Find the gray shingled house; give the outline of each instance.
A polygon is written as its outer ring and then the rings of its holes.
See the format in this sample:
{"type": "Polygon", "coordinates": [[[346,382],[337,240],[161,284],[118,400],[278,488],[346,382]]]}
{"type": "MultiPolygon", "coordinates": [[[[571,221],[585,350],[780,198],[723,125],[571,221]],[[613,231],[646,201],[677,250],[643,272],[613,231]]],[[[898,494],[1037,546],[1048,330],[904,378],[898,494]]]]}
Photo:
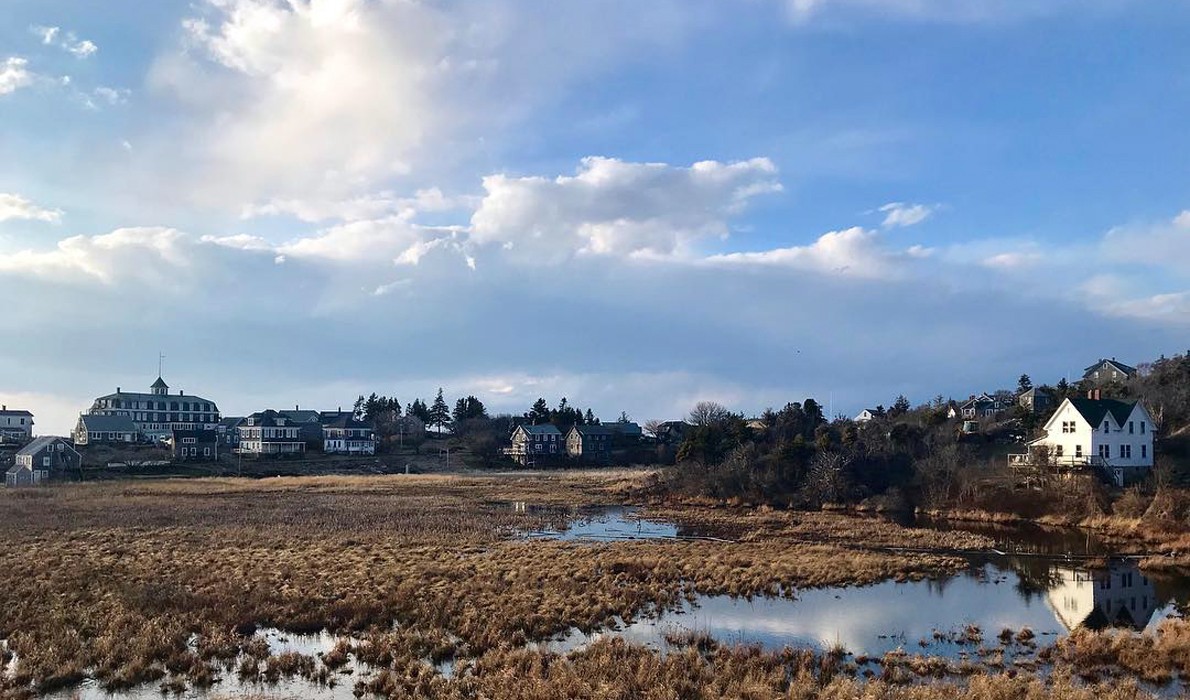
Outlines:
{"type": "Polygon", "coordinates": [[[97,415],[85,414],[80,416],[73,435],[74,444],[79,445],[110,444],[134,444],[140,441],[142,435],[130,417],[126,415],[97,415]]]}
{"type": "Polygon", "coordinates": [[[214,461],[218,460],[220,437],[217,430],[197,429],[199,430],[174,430],[172,434],[172,459],[177,462],[194,461],[214,461]]]}
{"type": "Polygon", "coordinates": [[[81,456],[74,448],[67,439],[53,436],[44,436],[35,439],[19,451],[16,455],[14,465],[6,471],[6,485],[10,487],[36,485],[53,478],[58,478],[68,473],[77,473],[81,467],[81,456]]]}

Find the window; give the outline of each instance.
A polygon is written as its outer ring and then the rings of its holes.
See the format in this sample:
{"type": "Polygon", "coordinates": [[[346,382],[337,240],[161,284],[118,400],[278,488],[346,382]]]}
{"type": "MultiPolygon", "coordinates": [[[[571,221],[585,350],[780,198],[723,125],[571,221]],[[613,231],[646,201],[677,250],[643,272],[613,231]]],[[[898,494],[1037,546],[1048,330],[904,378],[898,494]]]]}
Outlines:
{"type": "Polygon", "coordinates": [[[1128,429],[1129,434],[1133,434],[1134,432],[1134,422],[1129,420],[1128,429]]]}
{"type": "Polygon", "coordinates": [[[43,466],[49,467],[52,463],[52,457],[49,455],[47,455],[43,457],[43,466]]]}
{"type": "Polygon", "coordinates": [[[1078,457],[1082,457],[1083,455],[1083,446],[1080,444],[1075,446],[1075,456],[1078,457]]]}
{"type": "Polygon", "coordinates": [[[1057,445],[1056,448],[1055,452],[1055,456],[1059,458],[1063,456],[1063,445],[1057,445]]]}
{"type": "Polygon", "coordinates": [[[1121,459],[1131,459],[1131,445],[1120,445],[1119,455],[1121,459]]]}
{"type": "Polygon", "coordinates": [[[1147,445],[1141,445],[1141,458],[1143,459],[1147,459],[1147,445]]]}
{"type": "Polygon", "coordinates": [[[1103,424],[1103,432],[1105,433],[1109,433],[1110,431],[1110,425],[1109,421],[1105,420],[1103,424]]]}
{"type": "Polygon", "coordinates": [[[1146,431],[1146,422],[1141,420],[1140,425],[1140,433],[1145,435],[1146,431]]]}

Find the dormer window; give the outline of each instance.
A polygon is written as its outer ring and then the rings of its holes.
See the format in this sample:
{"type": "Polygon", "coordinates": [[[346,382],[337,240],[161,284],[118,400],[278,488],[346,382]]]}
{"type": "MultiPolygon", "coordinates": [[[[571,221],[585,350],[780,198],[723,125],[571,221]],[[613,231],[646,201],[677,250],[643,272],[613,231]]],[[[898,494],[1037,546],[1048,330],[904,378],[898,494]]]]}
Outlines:
{"type": "Polygon", "coordinates": [[[1110,431],[1110,422],[1105,420],[1103,424],[1103,432],[1105,433],[1109,433],[1110,431]]]}

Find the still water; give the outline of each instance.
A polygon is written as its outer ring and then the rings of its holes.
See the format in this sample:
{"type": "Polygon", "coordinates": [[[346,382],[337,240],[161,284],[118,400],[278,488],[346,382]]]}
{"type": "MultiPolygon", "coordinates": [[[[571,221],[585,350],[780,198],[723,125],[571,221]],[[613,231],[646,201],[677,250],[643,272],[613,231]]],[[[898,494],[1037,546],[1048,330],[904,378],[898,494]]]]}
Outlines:
{"type": "MultiPolygon", "coordinates": [[[[981,647],[996,647],[1000,631],[1029,629],[1042,646],[1079,627],[1148,630],[1190,606],[1190,578],[1145,576],[1130,559],[1112,559],[1106,568],[1088,569],[1076,557],[1110,555],[1105,544],[1079,531],[1038,528],[968,527],[921,520],[914,526],[975,531],[993,538],[997,551],[971,556],[967,571],[944,579],[901,583],[888,581],[866,586],[799,590],[791,599],[703,596],[678,608],[588,634],[576,630],[537,645],[561,653],[579,650],[602,636],[616,636],[666,652],[675,636],[687,633],[706,634],[723,644],[757,644],[775,651],[786,646],[824,650],[840,646],[853,655],[875,657],[900,648],[909,653],[961,658],[981,647]]],[[[644,518],[633,508],[614,507],[530,515],[531,507],[519,504],[535,527],[521,530],[520,537],[557,539],[596,544],[625,540],[705,537],[709,534],[677,523],[644,518]]],[[[294,678],[270,687],[239,682],[231,671],[210,691],[189,690],[184,697],[197,698],[259,694],[269,697],[351,698],[355,682],[376,672],[352,662],[330,688],[294,678]]],[[[332,635],[288,635],[275,630],[261,630],[273,653],[295,651],[317,657],[331,650],[338,640],[332,635]]],[[[53,697],[94,699],[111,697],[91,682],[53,697]]],[[[122,698],[160,698],[156,684],[117,694],[122,698]]],[[[444,663],[436,671],[449,676],[453,667],[444,663]]]]}

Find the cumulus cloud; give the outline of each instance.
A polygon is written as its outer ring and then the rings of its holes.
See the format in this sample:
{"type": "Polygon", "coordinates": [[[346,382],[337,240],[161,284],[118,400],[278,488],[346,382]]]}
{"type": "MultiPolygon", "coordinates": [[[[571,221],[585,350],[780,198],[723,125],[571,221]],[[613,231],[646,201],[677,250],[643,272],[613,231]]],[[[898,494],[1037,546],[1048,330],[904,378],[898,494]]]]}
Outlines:
{"type": "Polygon", "coordinates": [[[906,272],[906,266],[911,260],[928,256],[928,250],[918,245],[903,251],[896,251],[887,247],[880,233],[857,227],[825,233],[811,245],[789,247],[757,252],[739,252],[709,256],[706,263],[718,265],[760,265],[785,267],[822,273],[876,279],[900,278],[906,272]]]}
{"type": "Polygon", "coordinates": [[[704,0],[658,0],[643,6],[633,0],[596,0],[590,3],[530,7],[513,0],[468,4],[342,0],[198,0],[183,23],[183,43],[159,56],[149,74],[150,89],[177,100],[181,120],[165,138],[189,147],[171,150],[171,169],[192,181],[188,193],[197,200],[254,215],[285,213],[320,221],[337,218],[343,202],[349,210],[367,204],[367,216],[376,216],[383,203],[360,201],[431,168],[444,168],[444,160],[459,161],[483,152],[490,137],[534,114],[534,107],[570,83],[627,59],[637,45],[662,45],[703,17],[704,0]],[[620,21],[625,12],[632,12],[633,22],[620,21]]]}
{"type": "Polygon", "coordinates": [[[39,221],[56,224],[61,221],[63,214],[62,210],[42,208],[28,199],[18,194],[10,193],[0,193],[0,222],[11,220],[20,220],[39,221]]]}
{"type": "Polygon", "coordinates": [[[878,211],[886,215],[882,223],[883,228],[906,227],[916,225],[925,221],[936,211],[937,207],[932,205],[910,204],[895,202],[880,207],[878,211]]]}
{"type": "Polygon", "coordinates": [[[552,178],[495,175],[484,178],[483,185],[486,193],[471,220],[471,238],[476,244],[499,243],[518,254],[537,259],[559,260],[575,254],[669,256],[689,254],[702,239],[728,237],[731,218],[741,213],[755,196],[781,191],[774,164],[765,157],[730,163],[703,161],[684,168],[660,163],[632,163],[610,158],[585,157],[576,175],[552,178]]]}
{"type": "Polygon", "coordinates": [[[0,65],[0,96],[12,93],[19,89],[32,85],[35,79],[35,75],[27,69],[28,63],[27,59],[20,57],[7,57],[0,65]]]}
{"type": "Polygon", "coordinates": [[[1104,259],[1119,263],[1151,264],[1157,261],[1186,273],[1190,273],[1190,210],[1186,210],[1167,221],[1114,227],[1104,236],[1100,253],[1104,259]]]}
{"type": "Polygon", "coordinates": [[[94,42],[86,39],[81,39],[73,32],[69,31],[63,32],[61,28],[56,26],[50,26],[32,25],[29,30],[40,39],[44,45],[57,47],[74,55],[79,58],[88,58],[97,52],[99,48],[94,42]]]}

